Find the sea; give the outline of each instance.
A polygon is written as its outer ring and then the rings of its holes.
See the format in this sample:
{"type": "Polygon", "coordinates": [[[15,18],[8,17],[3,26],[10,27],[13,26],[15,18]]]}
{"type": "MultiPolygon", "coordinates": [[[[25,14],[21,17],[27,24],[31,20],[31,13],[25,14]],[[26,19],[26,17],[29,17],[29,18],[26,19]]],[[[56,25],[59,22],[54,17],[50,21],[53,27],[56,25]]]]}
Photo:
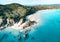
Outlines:
{"type": "Polygon", "coordinates": [[[32,29],[28,32],[28,37],[27,38],[24,38],[24,32],[19,32],[19,30],[16,30],[16,29],[10,29],[10,28],[8,28],[0,31],[0,42],[60,42],[60,9],[50,9],[50,10],[43,10],[42,12],[41,10],[36,13],[37,15],[36,17],[37,17],[37,19],[39,19],[40,23],[38,25],[31,28],[34,28],[34,29],[32,29]],[[41,12],[40,11],[41,11],[41,12]],[[21,36],[21,37],[20,37],[21,36]]]}

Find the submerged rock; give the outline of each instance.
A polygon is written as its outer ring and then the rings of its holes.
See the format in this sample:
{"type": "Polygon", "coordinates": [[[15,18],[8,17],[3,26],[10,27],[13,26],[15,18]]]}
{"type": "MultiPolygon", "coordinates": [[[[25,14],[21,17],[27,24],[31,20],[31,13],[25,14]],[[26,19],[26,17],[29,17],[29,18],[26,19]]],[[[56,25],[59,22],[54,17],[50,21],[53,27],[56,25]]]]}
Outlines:
{"type": "Polygon", "coordinates": [[[29,35],[28,34],[24,34],[23,36],[25,40],[29,38],[29,35]]]}

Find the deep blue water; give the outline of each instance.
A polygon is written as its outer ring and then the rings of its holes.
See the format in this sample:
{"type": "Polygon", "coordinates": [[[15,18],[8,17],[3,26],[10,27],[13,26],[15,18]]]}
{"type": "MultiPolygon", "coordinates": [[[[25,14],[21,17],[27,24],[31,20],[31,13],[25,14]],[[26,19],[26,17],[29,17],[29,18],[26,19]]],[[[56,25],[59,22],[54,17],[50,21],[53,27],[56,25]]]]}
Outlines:
{"type": "MultiPolygon", "coordinates": [[[[17,39],[18,37],[16,36],[21,35],[21,33],[19,33],[20,32],[15,30],[13,31],[13,30],[4,30],[0,32],[0,42],[60,42],[60,10],[48,10],[39,15],[42,17],[43,23],[42,25],[39,25],[33,28],[37,28],[34,31],[32,29],[31,32],[29,33],[29,38],[27,38],[26,40],[23,40],[23,39],[22,40],[18,41],[18,39],[17,39]],[[10,31],[12,31],[12,33],[10,31]],[[32,31],[33,31],[33,32],[32,31]],[[7,35],[6,35],[7,34],[7,35]],[[4,35],[5,35],[5,36],[4,35]],[[4,36],[4,37],[3,37],[4,36]],[[15,38],[14,38],[15,37],[15,38]]],[[[39,18],[40,19],[40,18],[39,18]]]]}

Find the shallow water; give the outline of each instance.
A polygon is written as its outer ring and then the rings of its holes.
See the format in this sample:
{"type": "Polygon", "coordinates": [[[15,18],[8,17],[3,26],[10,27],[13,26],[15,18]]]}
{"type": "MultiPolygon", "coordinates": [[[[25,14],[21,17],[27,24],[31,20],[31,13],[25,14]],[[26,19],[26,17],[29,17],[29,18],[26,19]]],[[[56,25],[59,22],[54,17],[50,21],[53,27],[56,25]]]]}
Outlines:
{"type": "Polygon", "coordinates": [[[24,39],[23,37],[24,33],[19,32],[18,30],[12,29],[8,29],[8,28],[1,31],[0,34],[0,42],[60,42],[60,10],[46,10],[41,13],[39,12],[37,13],[38,19],[42,19],[43,20],[42,23],[43,21],[42,26],[39,22],[39,25],[31,28],[36,28],[34,29],[33,29],[29,32],[28,33],[29,37],[28,35],[27,39],[24,39]],[[20,35],[22,39],[21,40],[17,39],[19,38],[19,34],[20,35]]]}

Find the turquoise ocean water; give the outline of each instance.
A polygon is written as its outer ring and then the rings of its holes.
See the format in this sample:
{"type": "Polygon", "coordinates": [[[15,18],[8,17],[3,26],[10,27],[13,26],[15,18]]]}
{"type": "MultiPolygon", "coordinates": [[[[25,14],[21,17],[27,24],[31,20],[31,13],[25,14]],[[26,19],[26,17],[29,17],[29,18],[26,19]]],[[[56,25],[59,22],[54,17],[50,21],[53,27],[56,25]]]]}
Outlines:
{"type": "MultiPolygon", "coordinates": [[[[9,30],[7,29],[0,32],[0,42],[60,42],[60,9],[57,10],[48,10],[43,12],[42,14],[39,15],[41,16],[44,22],[43,23],[42,25],[39,25],[35,27],[34,28],[36,28],[36,29],[34,29],[34,31],[33,30],[31,30],[32,32],[29,32],[29,38],[26,39],[25,41],[24,39],[21,40],[18,40],[18,35],[21,35],[21,33],[19,33],[19,31],[16,31],[16,30],[13,31],[13,30],[9,30]],[[12,31],[10,32],[10,31],[12,31]],[[12,32],[12,33],[11,33],[12,32]]],[[[39,19],[41,19],[39,18],[39,19]]],[[[33,27],[32,27],[33,28],[33,27]]],[[[22,38],[23,38],[23,37],[22,38]]]]}
{"type": "Polygon", "coordinates": [[[42,26],[39,25],[39,26],[35,28],[39,28],[35,31],[36,32],[30,35],[33,35],[35,38],[35,40],[28,40],[27,42],[29,41],[34,42],[60,42],[60,10],[48,10],[44,12],[41,14],[41,15],[44,22],[42,26]]]}

